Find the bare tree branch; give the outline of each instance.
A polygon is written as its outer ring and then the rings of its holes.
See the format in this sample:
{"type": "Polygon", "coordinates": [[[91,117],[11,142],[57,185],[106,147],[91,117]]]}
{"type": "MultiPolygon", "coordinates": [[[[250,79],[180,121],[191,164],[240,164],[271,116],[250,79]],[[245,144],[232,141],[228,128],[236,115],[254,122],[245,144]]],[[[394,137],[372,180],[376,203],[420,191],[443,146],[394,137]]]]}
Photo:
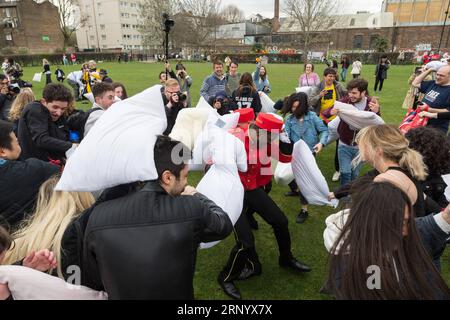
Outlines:
{"type": "Polygon", "coordinates": [[[64,47],[66,47],[75,31],[84,25],[87,21],[88,17],[81,14],[77,17],[75,13],[75,9],[78,4],[77,0],[48,0],[53,4],[58,7],[60,22],[60,29],[62,34],[64,38],[64,47]]]}
{"type": "Polygon", "coordinates": [[[300,27],[304,43],[304,51],[308,52],[310,44],[322,33],[327,31],[336,24],[336,13],[340,5],[338,1],[328,0],[285,0],[285,5],[283,10],[290,18],[295,20],[300,27]]]}
{"type": "Polygon", "coordinates": [[[245,20],[245,13],[236,6],[234,5],[228,5],[222,10],[221,15],[225,20],[231,23],[236,23],[241,22],[245,20]]]}

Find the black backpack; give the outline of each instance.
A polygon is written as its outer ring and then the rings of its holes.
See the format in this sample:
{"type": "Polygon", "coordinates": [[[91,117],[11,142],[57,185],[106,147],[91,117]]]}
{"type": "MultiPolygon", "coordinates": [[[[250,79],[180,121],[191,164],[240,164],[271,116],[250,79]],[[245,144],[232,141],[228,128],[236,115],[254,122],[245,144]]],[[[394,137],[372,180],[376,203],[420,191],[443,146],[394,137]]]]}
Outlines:
{"type": "Polygon", "coordinates": [[[84,131],[85,125],[91,113],[95,111],[101,110],[103,109],[99,107],[95,107],[85,111],[79,110],[74,113],[68,117],[67,122],[69,129],[73,131],[77,131],[79,133],[80,141],[80,143],[84,136],[84,131]]]}

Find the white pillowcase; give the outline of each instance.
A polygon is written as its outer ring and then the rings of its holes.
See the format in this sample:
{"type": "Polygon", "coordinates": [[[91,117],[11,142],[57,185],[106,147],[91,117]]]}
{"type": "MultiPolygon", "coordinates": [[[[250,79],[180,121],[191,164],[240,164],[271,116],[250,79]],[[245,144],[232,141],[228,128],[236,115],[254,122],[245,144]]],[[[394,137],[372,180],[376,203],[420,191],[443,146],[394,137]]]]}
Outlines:
{"type": "Polygon", "coordinates": [[[309,204],[316,205],[328,205],[337,207],[338,203],[338,200],[328,201],[329,189],[326,181],[322,173],[317,165],[316,160],[307,144],[303,140],[299,140],[294,146],[293,154],[292,167],[296,182],[301,192],[307,200],[309,204]]]}
{"type": "Polygon", "coordinates": [[[162,134],[167,126],[166,115],[159,85],[148,89],[128,99],[115,103],[104,113],[68,160],[65,169],[55,190],[74,191],[96,191],[126,183],[158,179],[154,161],[154,147],[157,135],[162,134]]]}

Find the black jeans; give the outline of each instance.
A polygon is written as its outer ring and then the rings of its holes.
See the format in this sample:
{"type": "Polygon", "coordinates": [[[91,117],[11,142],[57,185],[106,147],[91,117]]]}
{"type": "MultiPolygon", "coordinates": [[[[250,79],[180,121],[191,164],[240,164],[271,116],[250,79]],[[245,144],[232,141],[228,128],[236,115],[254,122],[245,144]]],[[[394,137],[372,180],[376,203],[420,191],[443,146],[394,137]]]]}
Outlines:
{"type": "MultiPolygon", "coordinates": [[[[308,205],[308,201],[307,200],[301,192],[301,190],[299,191],[300,203],[303,205],[308,205]]],[[[291,191],[296,192],[298,188],[298,186],[295,180],[293,180],[288,186],[290,187],[291,191]]]]}
{"type": "Polygon", "coordinates": [[[379,77],[376,77],[375,85],[374,87],[374,91],[378,91],[377,90],[379,84],[379,91],[382,91],[384,81],[385,80],[379,77]]]}
{"type": "MultiPolygon", "coordinates": [[[[277,205],[264,190],[262,187],[254,190],[245,192],[244,199],[244,213],[248,207],[260,215],[266,222],[272,226],[278,245],[281,260],[288,260],[292,258],[291,247],[291,239],[288,227],[288,219],[277,205]]],[[[261,265],[255,247],[255,241],[253,233],[248,222],[247,214],[241,214],[234,227],[234,231],[236,243],[231,252],[227,263],[219,275],[219,278],[224,281],[235,281],[245,266],[245,265],[254,270],[261,271],[261,265]]]]}

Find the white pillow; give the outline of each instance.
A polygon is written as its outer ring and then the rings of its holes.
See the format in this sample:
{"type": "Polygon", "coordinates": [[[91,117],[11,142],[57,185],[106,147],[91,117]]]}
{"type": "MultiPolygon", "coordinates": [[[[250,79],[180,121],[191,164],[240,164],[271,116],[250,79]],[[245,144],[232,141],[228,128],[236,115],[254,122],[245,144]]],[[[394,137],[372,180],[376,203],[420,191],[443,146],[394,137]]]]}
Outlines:
{"type": "Polygon", "coordinates": [[[299,140],[294,146],[293,154],[292,167],[296,182],[301,192],[307,200],[309,204],[316,205],[328,205],[337,207],[339,201],[335,200],[330,202],[328,199],[329,189],[326,181],[316,162],[316,160],[307,144],[303,140],[299,140]]]}
{"type": "Polygon", "coordinates": [[[0,266],[0,284],[8,284],[9,290],[15,300],[108,300],[107,293],[100,291],[96,291],[86,287],[77,285],[70,284],[59,278],[33,269],[21,266],[6,266],[0,266]]]}
{"type": "MultiPolygon", "coordinates": [[[[244,189],[239,176],[238,169],[243,172],[247,171],[247,159],[244,145],[240,140],[229,133],[213,125],[209,125],[210,136],[210,142],[208,146],[211,157],[212,165],[197,187],[198,191],[206,196],[213,201],[226,212],[234,225],[238,219],[243,209],[244,193],[244,189]]],[[[203,243],[199,246],[203,249],[209,248],[220,242],[216,241],[217,242],[203,243]]]]}
{"type": "Polygon", "coordinates": [[[274,177],[275,180],[277,184],[284,186],[288,185],[295,179],[291,164],[292,163],[286,163],[278,162],[275,170],[274,177]]]}
{"type": "Polygon", "coordinates": [[[339,116],[341,120],[345,122],[353,129],[359,130],[366,127],[374,125],[380,125],[385,123],[383,119],[375,113],[370,111],[350,110],[343,109],[339,112],[339,116]]]}
{"type": "Polygon", "coordinates": [[[68,160],[65,169],[55,190],[74,191],[96,191],[126,183],[158,179],[154,161],[154,147],[156,140],[156,136],[162,134],[167,126],[165,110],[160,90],[160,85],[148,89],[128,99],[115,103],[104,113],[68,160]]]}
{"type": "Polygon", "coordinates": [[[208,118],[210,113],[214,111],[212,108],[208,109],[204,108],[184,108],[179,112],[174,126],[169,136],[173,139],[183,142],[184,144],[192,150],[197,137],[203,129],[206,122],[208,118]]]}
{"type": "Polygon", "coordinates": [[[278,111],[274,109],[275,102],[274,104],[274,102],[268,95],[263,92],[261,92],[259,93],[262,106],[261,112],[266,113],[275,113],[278,111]]]}

